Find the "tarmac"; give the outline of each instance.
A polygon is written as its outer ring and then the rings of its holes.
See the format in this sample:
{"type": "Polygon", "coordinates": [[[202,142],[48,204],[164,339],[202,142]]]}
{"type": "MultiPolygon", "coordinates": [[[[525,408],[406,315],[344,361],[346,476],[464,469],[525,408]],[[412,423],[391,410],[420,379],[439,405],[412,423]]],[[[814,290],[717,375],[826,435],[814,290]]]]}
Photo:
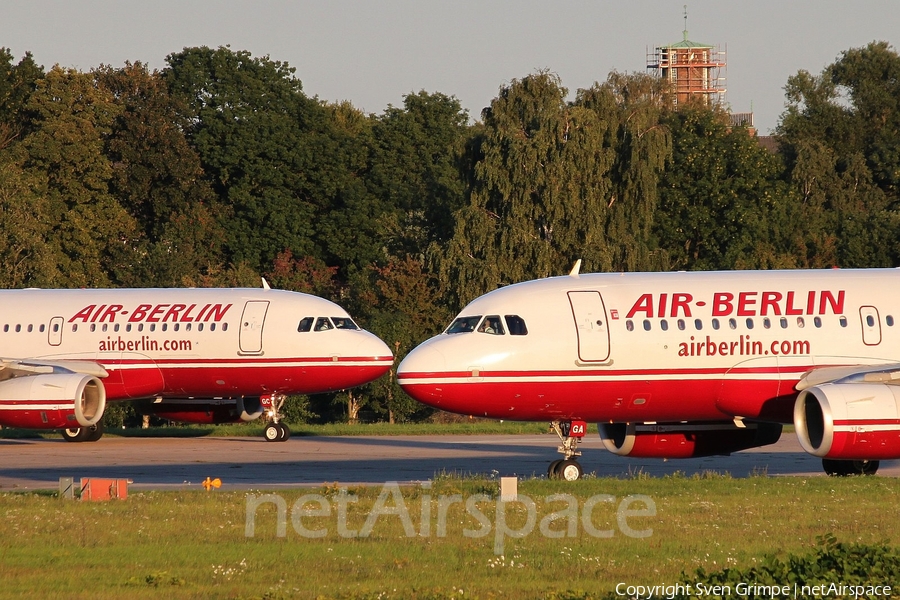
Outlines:
{"type": "MultiPolygon", "coordinates": [[[[294,436],[284,442],[267,442],[260,437],[130,438],[107,435],[95,443],[72,443],[57,439],[0,439],[0,491],[57,489],[61,477],[128,479],[132,490],[200,489],[206,477],[221,479],[222,489],[255,490],[313,487],[336,483],[344,485],[376,485],[391,481],[406,483],[426,481],[442,474],[533,477],[545,477],[549,463],[559,457],[555,434],[538,435],[337,436],[294,436]]],[[[744,477],[755,475],[784,476],[824,476],[820,460],[803,452],[793,433],[785,433],[776,444],[727,456],[672,460],[618,457],[604,450],[597,435],[586,437],[580,446],[583,456],[579,459],[586,474],[624,478],[639,475],[661,476],[681,472],[687,476],[710,471],[744,477]]],[[[900,460],[882,461],[877,476],[900,477],[900,460]]]]}

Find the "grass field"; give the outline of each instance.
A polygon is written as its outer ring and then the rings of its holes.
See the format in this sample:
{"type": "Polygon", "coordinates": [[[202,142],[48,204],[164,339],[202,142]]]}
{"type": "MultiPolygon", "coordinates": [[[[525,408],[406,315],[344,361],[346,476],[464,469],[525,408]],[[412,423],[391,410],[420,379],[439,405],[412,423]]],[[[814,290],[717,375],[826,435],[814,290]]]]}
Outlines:
{"type": "Polygon", "coordinates": [[[713,474],[696,478],[588,479],[575,484],[537,479],[519,481],[519,492],[534,501],[533,521],[529,528],[527,503],[497,504],[498,482],[478,479],[438,478],[427,488],[396,488],[316,489],[267,493],[175,492],[133,494],[126,500],[97,503],[62,500],[50,495],[0,494],[0,597],[137,598],[591,598],[610,592],[618,583],[651,585],[679,581],[682,571],[751,565],[767,553],[803,552],[815,546],[817,537],[831,532],[842,542],[899,542],[900,481],[891,478],[757,477],[738,479],[713,474]],[[284,535],[279,537],[276,501],[284,500],[284,535]],[[521,531],[524,537],[498,536],[497,531],[521,531]],[[254,528],[247,536],[248,504],[254,528]],[[296,504],[302,494],[312,494],[307,503],[296,504]]]}
{"type": "MultiPolygon", "coordinates": [[[[290,424],[292,435],[299,436],[410,435],[449,435],[504,434],[528,434],[547,433],[548,423],[481,420],[471,422],[441,423],[401,423],[391,424],[386,422],[349,424],[345,423],[323,424],[290,424]]],[[[155,437],[262,436],[265,423],[259,421],[244,424],[204,425],[185,425],[147,428],[107,429],[104,435],[131,437],[155,437]]],[[[30,438],[43,437],[58,438],[60,434],[56,431],[48,431],[1,428],[0,438],[30,438]]],[[[590,432],[596,434],[596,425],[589,425],[590,432]]]]}

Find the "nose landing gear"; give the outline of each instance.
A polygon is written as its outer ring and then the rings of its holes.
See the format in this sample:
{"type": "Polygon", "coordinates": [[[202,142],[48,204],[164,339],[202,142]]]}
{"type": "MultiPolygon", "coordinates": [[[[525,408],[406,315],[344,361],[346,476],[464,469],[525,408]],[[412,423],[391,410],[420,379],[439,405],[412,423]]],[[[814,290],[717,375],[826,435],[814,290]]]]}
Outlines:
{"type": "Polygon", "coordinates": [[[583,477],[583,469],[575,457],[581,456],[581,452],[577,450],[577,446],[586,434],[587,426],[584,421],[552,421],[550,425],[550,430],[556,433],[562,443],[558,448],[558,452],[562,453],[564,458],[553,461],[548,468],[548,478],[570,481],[575,481],[583,477]]]}
{"type": "Polygon", "coordinates": [[[283,414],[279,411],[283,405],[286,398],[285,394],[273,394],[260,397],[260,402],[264,410],[267,420],[269,421],[264,430],[264,436],[267,442],[283,442],[290,438],[291,432],[287,425],[281,421],[283,414]]]}

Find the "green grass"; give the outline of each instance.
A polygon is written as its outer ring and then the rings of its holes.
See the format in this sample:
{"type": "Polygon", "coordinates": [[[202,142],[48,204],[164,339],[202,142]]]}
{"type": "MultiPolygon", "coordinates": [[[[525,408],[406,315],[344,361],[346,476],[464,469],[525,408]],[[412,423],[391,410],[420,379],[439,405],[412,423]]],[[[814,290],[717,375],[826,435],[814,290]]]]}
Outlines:
{"type": "MultiPolygon", "coordinates": [[[[377,436],[400,435],[464,435],[487,434],[539,434],[548,432],[548,423],[475,420],[471,422],[445,423],[396,423],[347,424],[343,423],[318,425],[310,424],[289,424],[293,436],[343,436],[366,435],[377,436]]],[[[197,437],[262,436],[265,422],[260,421],[245,424],[203,425],[188,425],[146,428],[107,429],[104,435],[128,437],[197,437]]],[[[0,432],[0,439],[22,438],[59,437],[58,432],[2,428],[0,432]]],[[[596,435],[596,425],[588,428],[596,435]]]]}
{"type": "MultiPolygon", "coordinates": [[[[339,535],[337,514],[338,487],[278,492],[289,510],[285,537],[277,536],[275,504],[264,504],[257,510],[255,535],[245,536],[248,494],[233,492],[167,492],[133,494],[125,501],[85,503],[32,494],[0,494],[0,596],[6,597],[139,598],[225,597],[232,598],[480,598],[597,597],[612,590],[617,583],[672,583],[701,566],[709,571],[729,566],[750,567],[766,553],[807,552],[821,535],[832,533],[844,542],[900,541],[900,480],[885,478],[734,478],[709,474],[699,477],[588,479],[576,484],[543,480],[521,480],[518,491],[536,501],[537,521],[533,531],[520,539],[503,537],[503,556],[495,555],[496,527],[485,537],[465,537],[464,529],[479,530],[479,523],[462,503],[449,505],[445,537],[437,536],[439,497],[485,493],[496,497],[497,481],[438,477],[430,489],[403,488],[403,497],[416,537],[407,537],[399,515],[381,515],[368,537],[345,538],[339,535]],[[538,524],[552,513],[564,510],[568,504],[548,498],[554,494],[570,494],[578,517],[575,537],[552,538],[541,535],[538,524]],[[635,530],[653,530],[645,539],[625,536],[618,525],[616,509],[627,495],[648,496],[656,507],[656,516],[631,516],[625,522],[635,530]],[[302,494],[318,494],[332,509],[331,517],[305,516],[292,506],[302,494]],[[590,525],[613,533],[609,539],[589,535],[581,520],[586,502],[598,494],[608,495],[595,504],[590,525]],[[290,517],[309,530],[325,529],[327,536],[316,540],[298,534],[290,517]],[[422,506],[429,512],[430,534],[422,536],[422,506]],[[553,596],[568,589],[573,594],[553,596]]],[[[383,488],[352,488],[349,493],[358,500],[347,504],[347,528],[361,530],[383,488]]],[[[524,527],[526,514],[525,504],[512,503],[504,513],[511,529],[524,527]]],[[[496,503],[492,500],[478,504],[488,523],[496,523],[496,503]]],[[[551,523],[550,531],[566,531],[564,518],[551,523]]],[[[384,507],[396,506],[388,495],[384,507]]]]}

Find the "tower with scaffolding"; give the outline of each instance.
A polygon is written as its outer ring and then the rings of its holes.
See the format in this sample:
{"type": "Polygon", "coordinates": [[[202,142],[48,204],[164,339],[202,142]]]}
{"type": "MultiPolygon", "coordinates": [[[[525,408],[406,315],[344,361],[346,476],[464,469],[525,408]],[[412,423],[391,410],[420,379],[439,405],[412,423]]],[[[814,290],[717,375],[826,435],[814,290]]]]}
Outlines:
{"type": "Polygon", "coordinates": [[[647,57],[647,69],[671,84],[677,107],[692,101],[699,101],[709,105],[723,105],[726,90],[725,83],[726,53],[718,47],[688,40],[687,21],[687,14],[685,10],[685,28],[683,32],[683,40],[670,45],[657,47],[651,52],[648,48],[647,57]]]}

